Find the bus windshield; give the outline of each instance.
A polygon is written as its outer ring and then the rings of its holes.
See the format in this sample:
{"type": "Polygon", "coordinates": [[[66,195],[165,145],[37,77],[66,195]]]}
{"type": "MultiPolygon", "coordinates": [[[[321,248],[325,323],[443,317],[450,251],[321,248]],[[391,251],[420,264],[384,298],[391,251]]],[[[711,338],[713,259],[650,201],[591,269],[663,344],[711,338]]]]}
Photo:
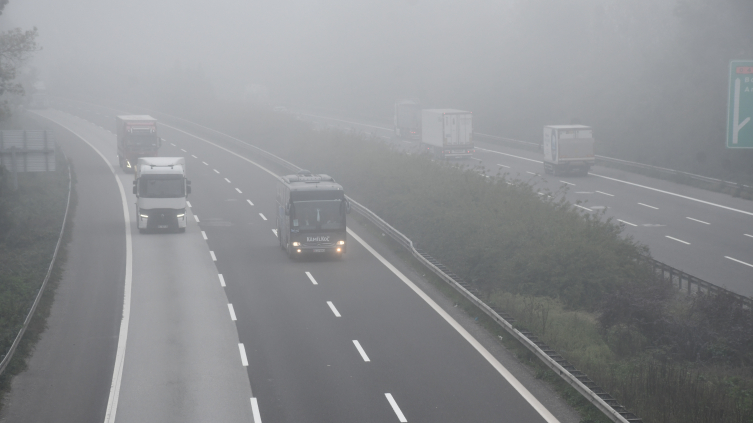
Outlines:
{"type": "Polygon", "coordinates": [[[293,205],[292,222],[292,227],[304,231],[336,230],[345,228],[345,222],[342,204],[342,200],[337,199],[335,200],[322,200],[300,201],[294,201],[293,205]]]}
{"type": "Polygon", "coordinates": [[[176,198],[185,197],[185,184],[182,176],[177,176],[169,178],[155,178],[147,176],[142,176],[139,180],[139,196],[146,198],[176,198]]]}

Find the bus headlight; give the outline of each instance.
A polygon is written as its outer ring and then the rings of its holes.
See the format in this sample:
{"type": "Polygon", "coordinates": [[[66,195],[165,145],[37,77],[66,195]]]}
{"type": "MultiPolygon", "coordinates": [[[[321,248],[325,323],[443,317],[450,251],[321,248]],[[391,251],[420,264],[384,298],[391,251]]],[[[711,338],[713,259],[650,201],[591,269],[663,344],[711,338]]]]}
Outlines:
{"type": "Polygon", "coordinates": [[[149,216],[144,214],[140,214],[140,217],[143,219],[148,219],[149,216]]]}
{"type": "Polygon", "coordinates": [[[300,253],[301,253],[301,249],[297,249],[297,252],[300,253]]]}
{"type": "Polygon", "coordinates": [[[345,241],[343,240],[341,240],[336,243],[339,245],[344,245],[345,243],[345,241]]]}
{"type": "MultiPolygon", "coordinates": [[[[292,242],[292,246],[297,247],[301,245],[300,242],[294,241],[296,242],[292,242]]],[[[299,250],[298,250],[299,252],[301,251],[299,250]]]]}
{"type": "Polygon", "coordinates": [[[175,217],[180,218],[184,218],[185,214],[179,214],[175,217]]]}
{"type": "Polygon", "coordinates": [[[341,252],[341,248],[338,247],[336,250],[338,253],[341,252]]]}

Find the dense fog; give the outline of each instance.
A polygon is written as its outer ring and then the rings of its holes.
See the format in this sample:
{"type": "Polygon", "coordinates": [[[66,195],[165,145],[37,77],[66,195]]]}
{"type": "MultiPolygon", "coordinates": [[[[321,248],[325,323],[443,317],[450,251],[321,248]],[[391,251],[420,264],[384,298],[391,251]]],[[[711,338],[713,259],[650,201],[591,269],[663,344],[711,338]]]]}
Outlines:
{"type": "Polygon", "coordinates": [[[539,142],[542,124],[579,122],[593,126],[601,153],[726,177],[743,177],[752,171],[747,154],[731,154],[724,149],[729,60],[753,58],[753,2],[746,0],[509,0],[505,1],[413,0],[350,1],[340,0],[243,1],[155,0],[107,1],[99,0],[10,0],[0,20],[2,28],[37,26],[42,48],[33,64],[53,92],[99,96],[128,94],[165,95],[190,101],[242,100],[294,107],[389,118],[395,98],[418,97],[426,107],[451,107],[474,111],[477,130],[539,142]]]}

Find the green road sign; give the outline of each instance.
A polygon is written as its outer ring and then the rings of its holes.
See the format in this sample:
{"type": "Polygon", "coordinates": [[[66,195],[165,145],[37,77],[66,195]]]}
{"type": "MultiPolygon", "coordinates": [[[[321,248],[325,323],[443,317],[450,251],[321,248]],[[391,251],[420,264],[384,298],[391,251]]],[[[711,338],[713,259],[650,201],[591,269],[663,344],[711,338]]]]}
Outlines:
{"type": "Polygon", "coordinates": [[[728,112],[727,135],[727,148],[753,148],[753,104],[753,61],[730,61],[730,67],[728,112]]]}

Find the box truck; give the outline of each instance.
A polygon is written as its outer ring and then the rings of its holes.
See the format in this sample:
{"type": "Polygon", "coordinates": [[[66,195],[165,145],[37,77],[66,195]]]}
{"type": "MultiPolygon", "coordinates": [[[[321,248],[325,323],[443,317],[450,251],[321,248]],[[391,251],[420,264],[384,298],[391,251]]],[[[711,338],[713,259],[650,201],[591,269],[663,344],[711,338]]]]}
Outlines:
{"type": "Polygon", "coordinates": [[[133,183],[133,193],[137,196],[136,207],[137,226],[140,232],[163,229],[181,232],[185,232],[187,220],[186,213],[186,205],[187,197],[191,192],[191,183],[186,177],[185,159],[181,157],[139,157],[135,167],[135,177],[133,183]]]}
{"type": "Polygon", "coordinates": [[[394,132],[396,137],[411,140],[420,140],[422,126],[421,122],[422,116],[421,103],[417,100],[407,99],[409,100],[398,100],[394,106],[394,132]]]}
{"type": "Polygon", "coordinates": [[[582,175],[587,175],[590,168],[595,162],[594,141],[591,127],[580,125],[552,125],[544,127],[543,138],[544,167],[545,173],[556,175],[567,173],[576,173],[582,175]]]}
{"type": "Polygon", "coordinates": [[[422,114],[421,150],[434,154],[437,158],[462,157],[469,157],[474,153],[472,116],[472,112],[453,109],[423,109],[422,114]]]}
{"type": "Polygon", "coordinates": [[[155,157],[159,155],[158,151],[162,141],[158,136],[157,131],[157,120],[147,115],[122,115],[116,117],[117,153],[120,167],[125,171],[133,171],[136,161],[141,157],[155,157]]]}

